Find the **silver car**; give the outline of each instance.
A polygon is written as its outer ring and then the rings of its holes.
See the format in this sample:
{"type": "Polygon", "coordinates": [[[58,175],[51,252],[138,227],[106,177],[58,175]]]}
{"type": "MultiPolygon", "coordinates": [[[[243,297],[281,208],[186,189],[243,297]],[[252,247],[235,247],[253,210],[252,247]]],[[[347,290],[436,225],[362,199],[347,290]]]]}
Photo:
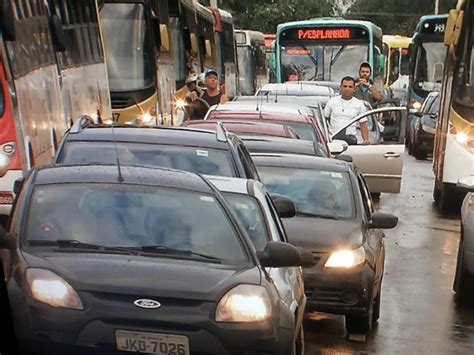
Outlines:
{"type": "Polygon", "coordinates": [[[461,210],[461,233],[458,251],[456,271],[454,280],[453,289],[456,293],[456,302],[460,304],[464,303],[474,297],[474,175],[460,179],[457,186],[460,189],[468,192],[464,199],[461,210]]]}
{"type": "MultiPolygon", "coordinates": [[[[286,217],[291,217],[295,215],[296,211],[294,204],[288,199],[282,196],[271,197],[263,184],[257,181],[237,178],[217,177],[207,176],[208,180],[219,189],[228,203],[235,211],[258,252],[263,250],[268,241],[288,242],[285,230],[279,216],[286,217]]],[[[303,319],[306,302],[306,297],[304,291],[303,275],[301,267],[280,267],[278,268],[267,268],[267,273],[273,281],[280,295],[282,302],[286,305],[288,311],[295,317],[295,334],[296,354],[304,354],[304,340],[303,319]]]]}

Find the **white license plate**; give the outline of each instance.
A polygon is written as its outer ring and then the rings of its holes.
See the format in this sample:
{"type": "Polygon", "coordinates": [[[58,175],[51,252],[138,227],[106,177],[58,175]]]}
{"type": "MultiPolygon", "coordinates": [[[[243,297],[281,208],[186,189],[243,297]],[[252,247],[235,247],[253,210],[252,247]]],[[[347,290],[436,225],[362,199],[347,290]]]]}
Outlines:
{"type": "Polygon", "coordinates": [[[188,338],[185,336],[151,333],[117,330],[116,333],[116,339],[117,349],[123,351],[147,353],[165,355],[190,355],[188,338]]]}

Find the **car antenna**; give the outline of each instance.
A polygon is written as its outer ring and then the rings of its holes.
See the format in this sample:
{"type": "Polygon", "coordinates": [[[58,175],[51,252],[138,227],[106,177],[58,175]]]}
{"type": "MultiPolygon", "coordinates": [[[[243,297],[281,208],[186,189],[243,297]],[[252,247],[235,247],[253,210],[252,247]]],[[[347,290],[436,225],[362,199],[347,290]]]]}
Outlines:
{"type": "Polygon", "coordinates": [[[117,167],[118,173],[118,182],[123,182],[124,180],[122,175],[120,162],[118,152],[115,135],[114,127],[114,123],[112,123],[111,126],[112,131],[112,135],[114,147],[116,158],[117,167]]]}

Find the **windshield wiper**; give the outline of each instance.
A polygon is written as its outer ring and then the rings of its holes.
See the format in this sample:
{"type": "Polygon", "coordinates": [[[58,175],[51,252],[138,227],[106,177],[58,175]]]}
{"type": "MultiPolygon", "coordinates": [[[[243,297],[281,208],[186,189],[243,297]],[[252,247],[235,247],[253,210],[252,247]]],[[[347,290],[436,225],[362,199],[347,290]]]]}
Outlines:
{"type": "Polygon", "coordinates": [[[56,240],[31,240],[27,242],[31,245],[56,245],[61,248],[74,248],[84,250],[92,250],[98,252],[108,252],[112,251],[126,253],[132,255],[136,255],[137,253],[129,248],[123,247],[114,247],[99,245],[97,244],[85,243],[78,240],[70,239],[60,239],[56,240]]]}
{"type": "Polygon", "coordinates": [[[313,213],[300,211],[297,211],[297,215],[309,217],[314,217],[319,218],[336,220],[340,220],[341,219],[337,217],[332,215],[326,215],[313,213]]]}
{"type": "Polygon", "coordinates": [[[341,55],[344,50],[345,50],[346,46],[347,45],[342,45],[341,47],[336,54],[336,55],[333,56],[334,50],[331,52],[331,58],[329,66],[329,80],[331,80],[332,71],[332,67],[333,65],[341,55]]]}
{"type": "Polygon", "coordinates": [[[191,251],[192,250],[187,250],[172,248],[161,245],[145,245],[140,247],[140,249],[145,252],[150,252],[154,253],[167,254],[181,255],[192,256],[196,256],[214,261],[220,263],[221,261],[220,259],[212,256],[191,251]]]}
{"type": "Polygon", "coordinates": [[[310,81],[317,79],[319,70],[319,65],[316,59],[309,53],[311,53],[305,45],[301,43],[299,43],[299,45],[302,49],[306,51],[306,55],[310,58],[313,63],[315,67],[315,73],[313,77],[308,80],[310,81]]]}

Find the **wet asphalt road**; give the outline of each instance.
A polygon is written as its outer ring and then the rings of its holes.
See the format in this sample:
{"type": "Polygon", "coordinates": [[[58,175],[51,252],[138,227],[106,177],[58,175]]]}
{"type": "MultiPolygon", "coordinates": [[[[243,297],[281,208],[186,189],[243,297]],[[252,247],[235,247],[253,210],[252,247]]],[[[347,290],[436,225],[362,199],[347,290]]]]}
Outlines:
{"type": "Polygon", "coordinates": [[[456,306],[453,299],[452,284],[455,270],[460,227],[459,217],[455,214],[446,216],[437,211],[433,204],[432,193],[434,182],[430,161],[418,161],[406,154],[401,193],[396,195],[382,194],[376,209],[380,212],[394,213],[401,218],[396,229],[386,231],[386,258],[382,294],[381,314],[378,324],[371,336],[349,335],[345,332],[344,317],[317,313],[309,314],[305,322],[306,354],[474,354],[474,309],[461,309],[456,306]]]}

